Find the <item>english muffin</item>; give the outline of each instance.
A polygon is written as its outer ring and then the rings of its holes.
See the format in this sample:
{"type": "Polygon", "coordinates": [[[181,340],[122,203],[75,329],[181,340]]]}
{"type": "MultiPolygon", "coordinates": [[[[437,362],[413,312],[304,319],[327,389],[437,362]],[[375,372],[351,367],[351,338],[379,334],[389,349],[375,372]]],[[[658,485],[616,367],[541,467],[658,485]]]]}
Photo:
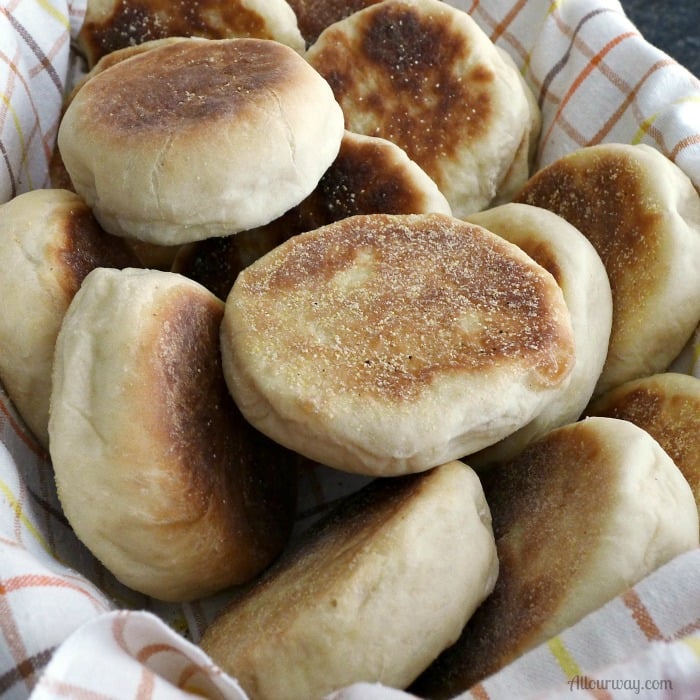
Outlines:
{"type": "Polygon", "coordinates": [[[43,448],[48,448],[48,424],[52,366],[55,342],[66,311],[86,275],[96,267],[127,267],[137,265],[139,261],[122,239],[109,235],[102,230],[84,201],[73,192],[61,189],[38,189],[21,194],[0,206],[0,262],[3,272],[0,276],[0,297],[3,301],[3,311],[0,315],[0,380],[31,432],[43,448]]]}
{"type": "Polygon", "coordinates": [[[305,44],[297,23],[296,15],[286,0],[198,0],[194,2],[182,0],[87,0],[85,17],[76,41],[77,50],[86,58],[88,68],[92,68],[102,57],[117,50],[155,40],[171,37],[198,37],[210,39],[251,38],[274,40],[287,45],[297,51],[303,51],[305,44]]]}
{"type": "Polygon", "coordinates": [[[63,162],[76,191],[85,199],[104,228],[114,234],[162,245],[174,245],[219,235],[225,235],[268,223],[308,196],[337,155],[343,134],[343,114],[327,83],[296,51],[275,41],[252,39],[209,40],[193,38],[163,44],[118,62],[90,78],[72,98],[59,125],[58,144],[63,162]]]}
{"type": "Polygon", "coordinates": [[[336,506],[333,511],[307,531],[303,539],[256,582],[235,592],[228,606],[205,632],[200,645],[222,669],[238,680],[251,700],[278,700],[321,697],[333,690],[357,681],[374,681],[396,687],[406,687],[439,652],[456,639],[466,621],[493,587],[499,569],[487,505],[476,473],[460,462],[452,462],[421,474],[376,480],[336,506]]]}
{"type": "Polygon", "coordinates": [[[404,215],[369,214],[351,217],[289,239],[239,273],[228,297],[222,328],[222,354],[227,385],[242,412],[262,433],[309,458],[346,471],[386,477],[423,470],[488,446],[528,423],[568,378],[574,363],[574,343],[569,311],[554,277],[514,245],[480,227],[443,214],[404,215]]]}
{"type": "Polygon", "coordinates": [[[516,197],[517,201],[550,209],[571,223],[591,241],[605,264],[613,295],[613,321],[608,356],[595,391],[598,395],[627,381],[664,371],[680,352],[700,321],[700,195],[682,170],[658,151],[647,145],[601,144],[580,149],[563,157],[535,174],[516,197]]]}
{"type": "MultiPolygon", "coordinates": [[[[385,138],[398,145],[429,174],[448,201],[455,215],[461,217],[487,207],[498,193],[505,179],[523,171],[511,168],[532,128],[531,99],[525,94],[525,85],[512,61],[506,59],[468,13],[438,0],[385,0],[358,11],[326,28],[308,49],[306,58],[328,81],[345,114],[346,128],[352,131],[385,138]]],[[[508,188],[515,189],[512,178],[508,188]]]]}
{"type": "Polygon", "coordinates": [[[612,295],[606,271],[599,254],[583,234],[559,216],[545,209],[517,203],[509,203],[472,215],[468,220],[484,227],[518,246],[552,274],[562,290],[571,318],[575,344],[575,363],[569,381],[561,385],[561,390],[529,423],[491,447],[469,456],[470,465],[481,467],[513,457],[529,442],[545,434],[550,430],[578,419],[588,404],[597,383],[607,356],[612,320],[612,295]]]}
{"type": "Polygon", "coordinates": [[[630,422],[597,416],[556,429],[530,445],[514,460],[487,473],[482,480],[491,511],[500,565],[499,577],[493,592],[471,618],[457,642],[439,656],[410,689],[420,697],[452,698],[533,648],[551,638],[624,591],[673,557],[698,546],[698,513],[690,487],[670,457],[648,433],[630,422]]]}
{"type": "Polygon", "coordinates": [[[194,282],[174,273],[137,269],[114,270],[101,268],[91,271],[70,304],[57,339],[49,424],[50,450],[59,498],[68,522],[85,545],[121,582],[137,591],[164,601],[181,601],[201,597],[247,581],[259,573],[279,554],[290,536],[296,503],[296,457],[253,430],[238,412],[228,392],[221,371],[219,332],[224,302],[194,282]]]}

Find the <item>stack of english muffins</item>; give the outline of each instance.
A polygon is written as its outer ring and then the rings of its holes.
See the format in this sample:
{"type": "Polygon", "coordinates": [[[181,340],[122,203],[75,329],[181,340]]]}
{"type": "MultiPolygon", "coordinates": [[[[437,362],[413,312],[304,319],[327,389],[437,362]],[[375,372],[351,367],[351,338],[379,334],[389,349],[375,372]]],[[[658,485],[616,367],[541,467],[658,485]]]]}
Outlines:
{"type": "Polygon", "coordinates": [[[511,58],[495,46],[467,13],[437,0],[326,3],[247,0],[209,10],[141,4],[142,22],[129,21],[128,2],[92,2],[79,40],[87,71],[66,99],[52,166],[53,188],[23,194],[0,206],[0,290],[8,310],[0,319],[0,379],[37,441],[49,453],[64,514],[79,539],[123,585],[173,604],[219,594],[224,606],[199,643],[254,699],[317,698],[357,681],[379,682],[429,698],[452,698],[611,599],[672,558],[699,545],[700,473],[700,379],[669,370],[700,323],[700,197],[688,177],[669,159],[647,146],[603,144],[582,148],[537,171],[534,166],[541,120],[537,102],[511,58]],[[309,528],[297,529],[299,476],[311,465],[364,480],[360,489],[337,500],[309,528]]]}

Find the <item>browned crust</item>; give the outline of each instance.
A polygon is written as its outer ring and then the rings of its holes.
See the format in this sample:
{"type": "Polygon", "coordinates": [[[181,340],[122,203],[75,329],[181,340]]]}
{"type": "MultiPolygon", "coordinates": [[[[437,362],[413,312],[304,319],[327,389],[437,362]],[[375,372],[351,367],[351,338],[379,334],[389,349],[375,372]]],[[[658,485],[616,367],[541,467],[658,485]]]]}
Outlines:
{"type": "Polygon", "coordinates": [[[108,234],[103,230],[86,204],[79,199],[77,195],[67,198],[65,205],[55,213],[54,218],[58,225],[58,234],[47,250],[52,259],[51,269],[55,270],[57,283],[62,287],[66,299],[72,299],[89,272],[97,267],[112,267],[118,269],[140,266],[138,258],[124,239],[108,234]]]}
{"type": "Polygon", "coordinates": [[[296,15],[299,28],[308,45],[314,43],[322,31],[335,22],[345,18],[358,11],[381,0],[288,0],[296,15]]]}
{"type": "Polygon", "coordinates": [[[551,278],[511,244],[481,228],[451,217],[436,214],[417,216],[372,215],[351,217],[292,239],[273,251],[260,263],[241,272],[228,301],[249,318],[259,337],[276,338],[280,317],[302,317],[323,328],[322,335],[338,342],[325,342],[291,327],[285,329],[284,346],[273,342],[278,364],[299,358],[313,367],[329,392],[351,392],[401,402],[413,398],[440,375],[492,372],[494,367],[536,368],[542,385],[554,385],[567,376],[574,358],[570,327],[562,319],[553,295],[559,291],[551,278]]]}
{"type": "Polygon", "coordinates": [[[385,138],[397,144],[434,179],[439,188],[443,189],[445,176],[439,165],[465,148],[465,143],[483,138],[494,118],[491,93],[497,77],[485,61],[473,60],[466,71],[454,71],[453,67],[464,64],[475,52],[464,32],[443,17],[433,18],[430,13],[408,3],[378,3],[354,16],[355,28],[351,36],[341,25],[329,27],[309,54],[310,63],[327,79],[346,115],[346,125],[351,130],[385,138]],[[372,131],[362,126],[371,121],[372,131]]]}
{"type": "Polygon", "coordinates": [[[188,129],[201,129],[203,122],[257,120],[260,102],[251,100],[250,92],[272,94],[284,88],[299,70],[298,55],[287,47],[275,42],[252,39],[237,39],[214,41],[191,39],[161,45],[123,60],[100,72],[85,83],[73,100],[82,102],[84,120],[93,125],[103,125],[115,139],[132,139],[152,132],[179,136],[188,129]]]}
{"type": "Polygon", "coordinates": [[[201,544],[218,553],[207,562],[206,578],[212,592],[223,586],[245,581],[257,573],[281,551],[290,534],[296,505],[296,456],[261,435],[244,420],[228,392],[223,377],[219,347],[219,329],[223,313],[223,302],[207,293],[195,291],[188,285],[173,288],[160,299],[157,315],[161,317],[140,340],[143,354],[141,365],[147,370],[138,385],[133,386],[135,406],[142,405],[138,413],[147,423],[161,468],[160,475],[170,497],[153,506],[152,517],[170,530],[188,527],[200,520],[208,520],[218,541],[201,544]]]}
{"type": "Polygon", "coordinates": [[[518,247],[520,248],[541,266],[551,274],[560,287],[564,281],[564,277],[563,272],[557,258],[556,250],[547,242],[534,236],[529,238],[518,237],[518,247]]]}
{"type": "Polygon", "coordinates": [[[405,164],[398,160],[393,146],[379,139],[362,139],[351,133],[346,133],[336,160],[322,177],[315,191],[300,207],[305,229],[309,230],[353,215],[377,213],[394,214],[409,214],[422,212],[426,196],[424,190],[416,184],[415,179],[406,174],[405,164]]]}
{"type": "MultiPolygon", "coordinates": [[[[658,201],[651,198],[644,182],[646,175],[628,152],[606,149],[581,151],[558,160],[535,174],[516,197],[515,201],[542,207],[556,213],[574,226],[588,238],[602,259],[609,277],[615,308],[637,308],[644,305],[657,293],[659,268],[668,257],[665,236],[660,233],[664,213],[658,201]]],[[[626,314],[613,313],[613,339],[623,332],[626,314]]]]}
{"type": "Polygon", "coordinates": [[[79,34],[79,43],[91,67],[102,57],[117,50],[149,41],[170,37],[199,37],[211,39],[223,39],[231,37],[247,37],[265,39],[275,39],[269,33],[264,17],[239,0],[198,0],[194,2],[187,0],[168,1],[164,0],[115,0],[111,14],[105,18],[95,18],[89,11],[79,34]]]}

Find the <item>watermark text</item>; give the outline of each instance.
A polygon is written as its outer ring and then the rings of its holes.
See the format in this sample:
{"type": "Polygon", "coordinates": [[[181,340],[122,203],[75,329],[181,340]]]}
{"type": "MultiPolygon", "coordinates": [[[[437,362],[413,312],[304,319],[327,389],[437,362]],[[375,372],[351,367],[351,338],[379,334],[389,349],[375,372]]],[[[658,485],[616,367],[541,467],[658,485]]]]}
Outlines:
{"type": "Polygon", "coordinates": [[[612,679],[593,678],[583,675],[576,675],[570,679],[568,683],[571,691],[577,690],[596,691],[594,690],[615,691],[621,690],[632,691],[638,695],[645,691],[660,690],[673,690],[672,680],[650,679],[612,679]]]}

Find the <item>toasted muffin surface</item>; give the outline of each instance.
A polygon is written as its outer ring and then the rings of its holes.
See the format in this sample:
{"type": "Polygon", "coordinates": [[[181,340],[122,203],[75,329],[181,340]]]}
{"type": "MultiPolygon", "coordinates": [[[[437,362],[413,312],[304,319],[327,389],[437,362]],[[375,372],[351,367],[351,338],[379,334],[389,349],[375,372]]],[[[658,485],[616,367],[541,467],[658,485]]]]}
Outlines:
{"type": "Polygon", "coordinates": [[[57,341],[49,425],[50,451],[63,511],[77,535],[100,561],[121,581],[137,591],[165,601],[181,601],[208,595],[231,585],[247,581],[269,564],[287,542],[295,510],[295,457],[254,431],[241,417],[229,395],[222,376],[219,349],[219,330],[224,303],[198,284],[171,272],[129,269],[118,271],[101,268],[89,274],[70,306],[57,341]]]}
{"type": "Polygon", "coordinates": [[[254,584],[234,592],[228,606],[206,631],[201,645],[224,670],[239,679],[246,693],[254,700],[321,697],[331,691],[357,681],[374,681],[397,687],[405,687],[440,650],[453,641],[466,620],[493,587],[498,567],[489,514],[480,483],[474,472],[461,462],[451,462],[421,474],[375,481],[343,501],[312,529],[254,584]]]}
{"type": "Polygon", "coordinates": [[[431,176],[448,200],[455,214],[461,216],[483,208],[494,198],[531,126],[530,105],[517,70],[504,59],[485,34],[467,13],[436,0],[389,0],[371,5],[328,27],[306,53],[308,60],[329,82],[344,111],[347,128],[355,132],[383,137],[397,144],[431,176]]]}
{"type": "Polygon", "coordinates": [[[87,59],[89,67],[94,66],[101,58],[121,49],[150,41],[173,37],[198,37],[212,39],[243,37],[276,40],[289,45],[297,50],[303,49],[304,44],[294,13],[284,0],[267,0],[263,3],[255,0],[199,0],[195,3],[184,0],[167,1],[161,0],[90,0],[78,38],[77,45],[87,59]]]}
{"type": "Polygon", "coordinates": [[[256,39],[211,40],[192,38],[161,42],[98,71],[73,95],[61,121],[57,140],[63,162],[76,191],[85,199],[106,231],[160,245],[174,245],[232,233],[268,223],[308,196],[337,154],[343,133],[343,115],[326,81],[294,50],[276,41],[256,39]]]}
{"type": "Polygon", "coordinates": [[[243,413],[264,432],[319,461],[353,471],[418,469],[444,462],[445,454],[466,454],[469,445],[496,439],[495,435],[532,415],[541,399],[567,378],[573,364],[573,341],[569,315],[560,290],[550,275],[513,245],[483,229],[444,215],[372,215],[352,217],[292,238],[240,273],[228,297],[222,332],[222,351],[228,384],[243,413]]]}
{"type": "Polygon", "coordinates": [[[609,353],[595,393],[600,394],[624,382],[663,371],[679,353],[700,321],[700,197],[687,176],[671,161],[647,145],[600,144],[580,149],[565,156],[533,175],[516,197],[517,201],[550,209],[578,228],[592,243],[605,265],[613,295],[613,316],[609,353]]]}
{"type": "Polygon", "coordinates": [[[297,17],[299,28],[307,43],[312,44],[323,30],[335,22],[345,18],[354,12],[380,1],[381,0],[289,0],[289,4],[293,9],[297,17]]]}

